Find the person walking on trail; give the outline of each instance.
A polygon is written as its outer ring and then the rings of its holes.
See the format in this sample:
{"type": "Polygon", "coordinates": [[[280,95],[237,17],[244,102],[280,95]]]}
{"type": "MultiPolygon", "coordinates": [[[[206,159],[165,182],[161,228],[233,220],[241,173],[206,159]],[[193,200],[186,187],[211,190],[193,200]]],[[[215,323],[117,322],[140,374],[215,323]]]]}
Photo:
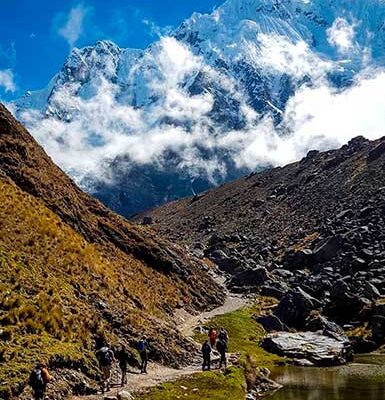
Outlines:
{"type": "Polygon", "coordinates": [[[220,370],[224,364],[225,370],[227,367],[227,359],[226,354],[228,350],[228,347],[227,342],[222,339],[218,339],[217,344],[217,349],[220,355],[220,359],[219,368],[220,370]]]}
{"type": "Polygon", "coordinates": [[[47,385],[52,379],[50,375],[47,367],[45,362],[39,362],[36,366],[31,372],[29,379],[29,384],[33,390],[34,400],[43,400],[45,396],[45,393],[47,385]]]}
{"type": "Polygon", "coordinates": [[[208,334],[209,339],[211,347],[214,348],[215,348],[216,343],[217,339],[217,332],[214,328],[210,328],[208,334]]]}
{"type": "Polygon", "coordinates": [[[212,349],[208,340],[206,340],[203,344],[201,349],[203,358],[202,371],[209,370],[211,369],[211,353],[212,349]]]}
{"type": "Polygon", "coordinates": [[[128,363],[130,356],[130,355],[123,344],[121,348],[117,354],[117,358],[119,362],[119,367],[121,371],[121,384],[122,388],[126,383],[127,385],[127,373],[128,363]]]}
{"type": "Polygon", "coordinates": [[[227,331],[222,327],[221,327],[219,332],[218,335],[218,340],[222,340],[223,341],[227,343],[225,344],[228,344],[228,340],[229,340],[227,331]]]}
{"type": "Polygon", "coordinates": [[[144,335],[138,343],[138,349],[141,361],[141,373],[147,373],[148,356],[149,346],[147,340],[145,336],[144,335]]]}
{"type": "Polygon", "coordinates": [[[99,366],[101,371],[102,391],[103,393],[110,390],[110,386],[111,372],[112,366],[115,360],[115,356],[114,353],[108,345],[104,344],[96,353],[96,356],[99,362],[99,366]]]}

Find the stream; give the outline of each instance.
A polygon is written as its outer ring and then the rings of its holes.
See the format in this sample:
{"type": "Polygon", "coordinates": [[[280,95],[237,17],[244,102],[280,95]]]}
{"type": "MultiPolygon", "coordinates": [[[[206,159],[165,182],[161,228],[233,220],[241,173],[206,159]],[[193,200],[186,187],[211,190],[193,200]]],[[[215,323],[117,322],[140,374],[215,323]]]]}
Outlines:
{"type": "Polygon", "coordinates": [[[274,368],[270,377],[284,387],[268,398],[270,400],[385,400],[385,355],[373,354],[356,356],[353,363],[344,366],[328,368],[298,367],[292,366],[280,367],[274,368]]]}

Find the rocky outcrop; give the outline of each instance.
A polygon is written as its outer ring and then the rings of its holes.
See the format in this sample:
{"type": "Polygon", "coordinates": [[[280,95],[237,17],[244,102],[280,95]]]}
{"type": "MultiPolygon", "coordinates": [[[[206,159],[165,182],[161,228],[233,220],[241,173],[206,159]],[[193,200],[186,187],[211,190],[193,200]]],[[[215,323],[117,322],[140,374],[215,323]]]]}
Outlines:
{"type": "Polygon", "coordinates": [[[303,329],[307,318],[313,310],[320,310],[322,303],[308,294],[300,288],[296,288],[295,290],[291,290],[287,292],[278,305],[277,309],[275,311],[275,315],[287,326],[299,329],[303,329]]]}
{"type": "MultiPolygon", "coordinates": [[[[197,242],[201,244],[205,256],[217,264],[216,254],[225,254],[226,266],[224,270],[231,275],[229,282],[233,289],[239,291],[255,292],[275,297],[281,301],[277,316],[286,325],[303,329],[305,321],[311,311],[317,310],[330,321],[352,328],[369,323],[376,314],[375,305],[385,294],[385,152],[385,138],[373,141],[358,136],[339,149],[325,152],[311,152],[300,161],[281,168],[276,168],[257,173],[206,192],[197,202],[189,198],[165,205],[151,212],[162,235],[192,246],[197,242]],[[250,285],[251,271],[263,267],[267,272],[260,281],[255,281],[250,285]],[[311,304],[293,297],[292,291],[299,288],[313,299],[311,304]]],[[[377,342],[385,342],[379,318],[373,325],[377,342]]]]}
{"type": "Polygon", "coordinates": [[[317,332],[305,332],[297,333],[281,332],[267,335],[261,344],[263,348],[270,352],[296,360],[308,360],[307,365],[323,366],[321,367],[340,365],[344,364],[352,358],[352,351],[350,343],[344,336],[333,338],[329,337],[317,332]]]}

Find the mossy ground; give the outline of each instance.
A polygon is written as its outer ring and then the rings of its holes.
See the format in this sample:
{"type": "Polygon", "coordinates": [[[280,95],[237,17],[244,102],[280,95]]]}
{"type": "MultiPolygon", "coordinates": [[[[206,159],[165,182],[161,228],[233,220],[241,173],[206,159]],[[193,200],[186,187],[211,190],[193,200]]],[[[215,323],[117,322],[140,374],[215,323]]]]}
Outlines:
{"type": "MultiPolygon", "coordinates": [[[[258,344],[265,334],[264,328],[253,319],[253,315],[258,314],[264,304],[269,303],[271,299],[261,299],[250,306],[240,310],[213,318],[206,325],[218,328],[223,327],[229,332],[229,353],[239,353],[240,357],[238,365],[230,367],[226,373],[215,371],[195,374],[191,377],[162,385],[143,394],[138,394],[135,398],[141,400],[179,399],[200,400],[204,399],[217,400],[228,399],[235,400],[244,400],[248,383],[247,380],[251,362],[258,367],[271,367],[276,364],[285,362],[282,358],[266,352],[258,344]]],[[[206,333],[196,333],[194,339],[200,343],[208,337],[206,333]]]]}

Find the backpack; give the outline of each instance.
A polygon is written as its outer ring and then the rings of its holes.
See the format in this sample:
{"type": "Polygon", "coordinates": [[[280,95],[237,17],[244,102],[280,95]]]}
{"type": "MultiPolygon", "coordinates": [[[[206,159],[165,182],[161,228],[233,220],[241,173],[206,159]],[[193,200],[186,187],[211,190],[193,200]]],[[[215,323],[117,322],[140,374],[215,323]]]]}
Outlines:
{"type": "Polygon", "coordinates": [[[34,389],[43,389],[46,385],[46,383],[43,376],[43,372],[41,368],[37,367],[33,369],[30,376],[29,381],[30,386],[34,389]]]}
{"type": "Polygon", "coordinates": [[[145,351],[146,349],[146,342],[144,340],[140,340],[138,343],[138,351],[141,352],[145,351]]]}
{"type": "Polygon", "coordinates": [[[111,351],[107,348],[103,348],[100,350],[99,357],[99,362],[101,366],[109,366],[111,365],[113,360],[112,357],[111,351]]]}
{"type": "Polygon", "coordinates": [[[208,343],[204,343],[202,349],[203,354],[206,354],[207,355],[211,353],[211,347],[208,343]]]}
{"type": "Polygon", "coordinates": [[[226,331],[220,331],[219,335],[218,336],[219,340],[221,340],[225,342],[229,341],[228,340],[228,335],[226,331]]]}

